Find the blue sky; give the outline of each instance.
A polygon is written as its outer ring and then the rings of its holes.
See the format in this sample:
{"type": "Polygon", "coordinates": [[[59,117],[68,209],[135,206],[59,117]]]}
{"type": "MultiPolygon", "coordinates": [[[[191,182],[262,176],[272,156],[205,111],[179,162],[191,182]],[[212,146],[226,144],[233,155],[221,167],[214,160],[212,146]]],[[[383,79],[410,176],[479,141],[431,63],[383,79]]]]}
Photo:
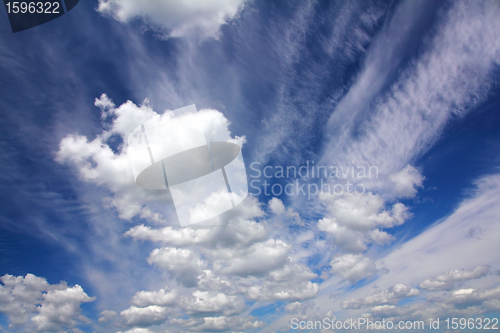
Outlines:
{"type": "Polygon", "coordinates": [[[498,249],[500,115],[500,4],[494,1],[371,1],[361,2],[220,0],[188,6],[186,1],[81,1],[72,11],[48,23],[13,35],[4,10],[0,17],[0,194],[0,332],[169,332],[212,331],[288,332],[294,317],[298,321],[358,318],[395,321],[455,317],[472,318],[500,317],[500,260],[498,249]],[[250,196],[224,218],[228,228],[180,228],[172,199],[162,192],[142,191],[136,186],[129,162],[127,134],[146,120],[157,115],[179,120],[179,131],[217,121],[241,147],[248,178],[263,193],[250,196]],[[253,177],[251,165],[260,170],[313,165],[345,170],[376,167],[376,177],[253,177]],[[360,194],[263,194],[264,179],[277,189],[298,184],[314,190],[322,181],[345,190],[346,180],[359,185],[360,194]],[[176,109],[195,103],[199,113],[188,124],[176,109]]]}

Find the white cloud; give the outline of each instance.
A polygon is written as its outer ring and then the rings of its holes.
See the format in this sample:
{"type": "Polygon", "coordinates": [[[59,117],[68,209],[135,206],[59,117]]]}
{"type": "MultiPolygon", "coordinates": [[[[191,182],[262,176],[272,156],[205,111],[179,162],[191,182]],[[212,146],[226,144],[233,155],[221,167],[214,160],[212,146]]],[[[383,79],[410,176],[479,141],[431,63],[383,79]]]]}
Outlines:
{"type": "Polygon", "coordinates": [[[82,318],[78,318],[81,311],[80,307],[81,303],[85,303],[94,301],[96,297],[89,297],[78,284],[73,287],[64,289],[49,290],[44,296],[41,306],[37,307],[38,314],[31,318],[31,320],[34,324],[37,331],[61,331],[61,327],[72,327],[77,324],[77,319],[82,322],[82,318]]]}
{"type": "Polygon", "coordinates": [[[88,319],[80,315],[81,311],[80,306],[83,303],[95,301],[95,297],[89,297],[78,284],[69,288],[64,281],[56,285],[49,285],[45,279],[36,276],[32,274],[28,274],[24,277],[20,276],[16,277],[8,274],[0,278],[3,284],[0,284],[0,312],[7,314],[11,323],[9,327],[14,327],[24,325],[28,325],[29,320],[33,325],[32,330],[39,331],[50,331],[59,332],[72,328],[78,323],[88,324],[88,319]]]}
{"type": "Polygon", "coordinates": [[[454,289],[456,282],[461,282],[473,279],[477,279],[482,277],[488,274],[489,270],[488,266],[479,266],[472,270],[451,270],[447,272],[436,277],[431,278],[424,281],[418,286],[422,289],[431,290],[449,290],[454,289]]]}
{"type": "Polygon", "coordinates": [[[293,302],[286,305],[284,310],[291,314],[300,314],[304,315],[312,309],[314,309],[314,302],[312,301],[299,302],[297,301],[298,302],[293,302]]]}
{"type": "MultiPolygon", "coordinates": [[[[151,333],[155,332],[147,328],[132,328],[132,329],[123,332],[121,331],[116,332],[118,333],[151,333]]],[[[168,331],[164,332],[162,333],[168,333],[168,331]]]]}
{"type": "Polygon", "coordinates": [[[314,300],[318,307],[338,312],[345,318],[359,314],[358,310],[350,311],[346,309],[342,311],[341,304],[349,308],[367,307],[374,318],[386,318],[393,317],[399,320],[412,319],[423,319],[449,316],[460,317],[468,317],[497,309],[498,302],[498,276],[487,273],[499,270],[498,244],[496,235],[500,235],[500,226],[498,225],[500,189],[500,175],[491,175],[478,180],[476,191],[471,193],[449,217],[437,222],[419,235],[401,244],[395,246],[387,253],[374,262],[388,273],[382,274],[374,281],[337,297],[334,305],[328,297],[332,293],[345,290],[345,286],[338,288],[339,280],[335,275],[321,285],[323,292],[314,300]],[[396,285],[420,286],[420,295],[402,305],[394,302],[399,298],[391,294],[396,285]],[[473,227],[482,229],[485,236],[478,239],[469,232],[473,227]],[[388,303],[379,304],[381,300],[388,303]]]}
{"type": "Polygon", "coordinates": [[[268,204],[272,212],[278,216],[282,214],[286,211],[286,209],[283,203],[280,199],[276,198],[272,198],[269,202],[268,204]]]}
{"type": "Polygon", "coordinates": [[[229,296],[222,293],[216,293],[205,291],[194,291],[190,297],[184,297],[180,305],[187,313],[199,315],[222,314],[226,316],[233,315],[242,312],[245,308],[245,302],[237,296],[229,296]]]}
{"type": "MultiPolygon", "coordinates": [[[[107,188],[113,195],[106,200],[111,206],[117,209],[120,218],[128,220],[138,215],[155,223],[162,223],[172,218],[154,210],[151,206],[146,206],[147,203],[162,200],[161,195],[151,191],[144,190],[135,184],[129,157],[136,146],[124,144],[119,147],[116,153],[111,149],[107,143],[108,138],[114,134],[119,135],[126,143],[130,132],[143,123],[154,118],[158,120],[155,124],[161,128],[160,133],[167,133],[165,138],[161,140],[164,144],[162,150],[176,151],[183,147],[193,147],[195,138],[185,134],[195,132],[217,134],[217,140],[243,144],[244,138],[232,138],[228,129],[229,122],[220,111],[207,109],[194,113],[187,113],[176,115],[171,111],[167,111],[160,115],[154,111],[146,99],[140,107],[128,100],[117,108],[104,93],[100,98],[95,100],[95,105],[102,109],[103,118],[112,120],[110,124],[92,141],[82,135],[67,135],[60,143],[56,158],[57,162],[70,164],[76,167],[82,180],[107,188]]],[[[242,211],[246,208],[238,208],[242,211]]]]}
{"type": "Polygon", "coordinates": [[[160,229],[154,229],[148,226],[140,225],[133,227],[124,234],[138,240],[149,240],[155,242],[160,242],[170,246],[183,247],[198,245],[209,247],[217,246],[220,247],[246,247],[256,242],[264,240],[268,236],[268,232],[266,224],[253,221],[248,218],[260,217],[263,213],[258,206],[255,199],[250,198],[235,208],[235,210],[227,219],[232,222],[223,228],[213,227],[191,227],[181,228],[168,226],[160,229]]]}
{"type": "Polygon", "coordinates": [[[334,258],[330,264],[332,268],[331,271],[354,283],[364,278],[369,277],[376,272],[375,264],[368,258],[360,254],[345,254],[334,258]]]}
{"type": "Polygon", "coordinates": [[[418,295],[420,293],[418,289],[409,287],[403,284],[399,284],[395,286],[388,289],[390,290],[381,292],[377,292],[369,296],[359,299],[353,299],[346,301],[342,302],[342,308],[345,309],[360,309],[358,308],[373,306],[387,304],[395,304],[400,300],[406,298],[418,295]]]}
{"type": "Polygon", "coordinates": [[[307,266],[297,263],[289,256],[286,265],[270,272],[260,285],[256,284],[245,290],[247,295],[250,299],[254,299],[262,301],[286,300],[293,301],[300,301],[310,299],[316,296],[319,290],[319,284],[309,281],[317,277],[307,266]]]}
{"type": "Polygon", "coordinates": [[[148,259],[148,263],[157,265],[169,271],[173,276],[178,278],[183,283],[189,286],[195,285],[196,283],[197,276],[201,274],[202,270],[206,266],[206,262],[202,260],[194,250],[163,247],[165,248],[154,249],[151,253],[148,259]]]}
{"type": "Polygon", "coordinates": [[[385,209],[386,203],[380,195],[368,192],[362,195],[355,195],[342,197],[338,197],[333,195],[323,194],[321,197],[327,205],[328,212],[324,218],[318,221],[318,229],[327,232],[333,236],[335,245],[341,250],[352,253],[359,253],[365,251],[368,244],[373,243],[383,245],[391,242],[395,239],[386,232],[379,229],[390,228],[403,224],[411,215],[408,211],[407,207],[401,203],[394,203],[389,211],[385,209]]]}
{"type": "Polygon", "coordinates": [[[165,307],[154,305],[144,307],[140,307],[132,306],[129,308],[120,312],[120,314],[124,320],[125,325],[132,326],[149,326],[162,323],[166,320],[169,314],[169,310],[165,307]]]}
{"type": "MultiPolygon", "coordinates": [[[[386,318],[391,317],[395,320],[405,320],[412,319],[427,320],[428,318],[459,317],[469,317],[485,313],[497,309],[496,307],[500,294],[500,287],[482,289],[461,289],[445,293],[439,297],[424,295],[425,301],[402,306],[398,305],[390,305],[384,303],[395,303],[396,299],[390,302],[386,302],[382,294],[382,302],[366,302],[371,297],[361,300],[354,300],[348,303],[352,308],[361,307],[366,307],[372,304],[384,304],[374,306],[369,310],[371,315],[376,318],[386,318]]],[[[403,293],[399,299],[407,297],[403,293]]],[[[415,295],[409,294],[410,297],[415,295]]]]}
{"type": "Polygon", "coordinates": [[[105,322],[109,321],[113,318],[116,317],[117,313],[117,312],[110,310],[105,310],[100,313],[100,317],[98,318],[98,322],[105,322]]]}
{"type": "Polygon", "coordinates": [[[422,185],[424,178],[420,173],[420,172],[410,165],[407,166],[390,176],[390,180],[394,183],[394,192],[397,197],[414,197],[418,190],[414,187],[422,187],[422,185]]]}
{"type": "Polygon", "coordinates": [[[248,287],[247,298],[263,301],[274,301],[279,300],[283,301],[287,300],[292,301],[298,301],[310,299],[316,296],[319,290],[319,284],[308,281],[298,281],[290,280],[292,281],[280,282],[266,281],[261,285],[248,287]]]}
{"type": "Polygon", "coordinates": [[[381,196],[369,192],[362,195],[356,195],[341,197],[337,197],[333,195],[323,195],[322,199],[329,203],[328,208],[330,213],[329,216],[333,217],[338,224],[344,226],[351,228],[349,229],[364,231],[378,227],[387,228],[391,228],[394,226],[401,225],[409,216],[407,209],[403,204],[399,203],[394,204],[390,210],[385,210],[385,202],[381,196]]]}
{"type": "Polygon", "coordinates": [[[176,290],[168,291],[164,289],[159,289],[161,290],[151,292],[149,291],[140,291],[135,294],[132,299],[132,304],[139,307],[144,307],[152,305],[157,305],[161,306],[172,305],[176,303],[178,294],[176,290]]]}
{"type": "Polygon", "coordinates": [[[227,274],[231,274],[243,276],[263,274],[280,267],[285,264],[287,257],[287,251],[291,246],[280,240],[269,239],[267,241],[254,244],[247,249],[241,250],[235,249],[219,250],[212,253],[216,258],[214,265],[215,270],[227,274]]]}
{"type": "Polygon", "coordinates": [[[198,33],[203,37],[209,37],[218,38],[220,26],[224,24],[235,17],[243,6],[245,0],[212,0],[208,1],[170,0],[159,1],[147,0],[142,1],[126,0],[100,0],[97,9],[100,13],[112,15],[116,20],[126,23],[135,18],[140,17],[146,22],[164,29],[168,30],[167,35],[173,37],[185,36],[194,33],[198,33]]]}
{"type": "Polygon", "coordinates": [[[232,330],[241,331],[249,329],[256,329],[264,327],[267,323],[256,320],[252,317],[219,316],[217,317],[206,317],[197,319],[193,318],[187,320],[183,319],[175,319],[171,321],[171,323],[181,325],[187,328],[191,331],[203,331],[214,332],[232,330]]]}

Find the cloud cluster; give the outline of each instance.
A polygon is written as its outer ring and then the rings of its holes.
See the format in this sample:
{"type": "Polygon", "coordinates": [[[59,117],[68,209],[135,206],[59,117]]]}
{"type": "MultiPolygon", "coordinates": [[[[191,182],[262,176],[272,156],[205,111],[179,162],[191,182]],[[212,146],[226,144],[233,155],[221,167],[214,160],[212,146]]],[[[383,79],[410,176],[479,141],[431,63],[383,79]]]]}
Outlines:
{"type": "MultiPolygon", "coordinates": [[[[159,115],[151,109],[147,102],[138,107],[129,101],[117,107],[104,94],[95,103],[102,111],[103,117],[107,122],[103,131],[91,142],[84,136],[72,135],[62,140],[56,160],[75,166],[83,181],[90,182],[105,188],[110,194],[108,201],[118,212],[122,219],[140,218],[140,223],[132,227],[123,235],[139,242],[150,242],[161,245],[151,250],[147,262],[158,269],[167,280],[166,286],[160,289],[139,291],[131,298],[129,307],[120,311],[108,310],[101,313],[100,323],[110,322],[133,329],[165,324],[197,330],[221,329],[228,327],[258,328],[264,324],[243,315],[246,306],[245,301],[302,301],[313,297],[319,292],[319,285],[310,281],[317,277],[304,263],[302,256],[298,255],[287,234],[280,235],[273,229],[280,226],[280,218],[300,221],[300,216],[291,209],[286,209],[279,199],[272,199],[267,209],[253,197],[249,197],[234,209],[220,216],[226,223],[216,227],[198,225],[182,228],[175,226],[154,227],[148,224],[169,223],[172,217],[155,208],[154,202],[159,199],[155,194],[137,188],[126,161],[130,147],[124,144],[112,150],[106,141],[113,135],[122,137],[124,143],[128,134],[142,122],[157,117],[159,124],[168,123],[171,130],[167,133],[175,138],[180,146],[188,145],[190,137],[185,135],[195,128],[206,133],[213,132],[224,140],[242,143],[242,139],[232,139],[228,130],[229,122],[220,112],[213,110],[202,110],[195,114],[182,114],[176,115],[169,111],[159,115]],[[274,225],[266,219],[266,211],[270,212],[274,225]]],[[[172,144],[171,140],[164,140],[166,145],[172,144]]]]}
{"type": "Polygon", "coordinates": [[[241,147],[245,138],[232,138],[228,129],[229,122],[219,111],[208,109],[199,112],[176,115],[171,111],[167,111],[160,115],[151,109],[146,99],[140,107],[129,101],[118,107],[104,94],[95,101],[95,105],[101,108],[103,120],[107,121],[111,120],[111,124],[105,125],[105,129],[92,141],[81,135],[69,135],[62,140],[56,158],[57,162],[70,164],[76,167],[82,180],[105,187],[114,194],[108,199],[108,203],[118,211],[120,218],[128,220],[135,216],[140,216],[153,222],[160,223],[171,220],[172,216],[163,216],[157,211],[144,205],[149,202],[165,200],[165,194],[146,190],[136,186],[130,165],[130,156],[135,146],[126,144],[129,135],[137,127],[148,120],[157,119],[158,124],[165,127],[163,131],[176,140],[164,140],[164,149],[177,150],[181,147],[188,146],[197,146],[192,143],[193,138],[185,134],[194,131],[202,133],[217,133],[217,140],[238,143],[241,147]],[[117,147],[117,153],[109,146],[108,141],[114,134],[122,139],[123,144],[117,147]]]}
{"type": "MultiPolygon", "coordinates": [[[[326,203],[328,212],[325,217],[319,220],[317,225],[318,229],[325,232],[332,237],[332,241],[339,253],[330,261],[331,273],[339,275],[353,283],[373,275],[377,270],[372,260],[362,254],[370,244],[385,245],[390,243],[396,239],[384,230],[403,224],[411,215],[405,205],[398,202],[393,204],[387,209],[388,204],[381,195],[368,192],[364,194],[340,197],[332,195],[322,195],[321,199],[326,203]]],[[[414,181],[402,181],[407,189],[413,189],[414,181]]],[[[415,195],[417,191],[409,191],[408,194],[415,195]]],[[[398,175],[407,174],[403,169],[398,175]]]]}
{"type": "Polygon", "coordinates": [[[69,288],[64,281],[56,285],[50,285],[46,279],[30,274],[23,276],[13,276],[8,274],[0,277],[0,312],[4,313],[8,316],[10,323],[9,327],[14,328],[24,326],[31,330],[37,331],[60,332],[73,328],[78,324],[88,324],[89,320],[81,314],[80,304],[94,301],[96,297],[89,297],[78,284],[69,288]]]}
{"type": "Polygon", "coordinates": [[[430,318],[441,318],[450,316],[467,318],[489,312],[499,310],[500,286],[495,287],[478,289],[458,289],[439,296],[427,295],[424,302],[418,302],[408,305],[392,305],[386,304],[373,306],[369,310],[369,315],[374,318],[390,318],[394,320],[408,320],[412,319],[423,320],[430,318]]]}
{"type": "Polygon", "coordinates": [[[479,266],[472,270],[451,270],[447,272],[436,277],[431,278],[424,281],[419,285],[420,288],[432,291],[437,290],[449,290],[454,289],[456,283],[465,281],[473,279],[481,278],[489,273],[489,266],[479,266]]]}
{"type": "Polygon", "coordinates": [[[409,287],[403,284],[399,284],[395,286],[390,288],[386,291],[379,291],[369,296],[359,299],[353,299],[346,301],[342,302],[342,308],[347,309],[356,309],[373,306],[387,304],[394,304],[403,299],[421,294],[418,289],[409,287]]]}
{"type": "Polygon", "coordinates": [[[136,18],[140,18],[149,24],[159,28],[168,30],[166,36],[175,37],[180,37],[196,33],[204,37],[210,37],[215,38],[219,37],[219,33],[220,26],[235,18],[244,5],[245,0],[214,0],[208,1],[176,0],[158,1],[148,0],[144,1],[124,0],[99,0],[97,11],[102,14],[109,15],[121,22],[126,23],[136,18]]]}

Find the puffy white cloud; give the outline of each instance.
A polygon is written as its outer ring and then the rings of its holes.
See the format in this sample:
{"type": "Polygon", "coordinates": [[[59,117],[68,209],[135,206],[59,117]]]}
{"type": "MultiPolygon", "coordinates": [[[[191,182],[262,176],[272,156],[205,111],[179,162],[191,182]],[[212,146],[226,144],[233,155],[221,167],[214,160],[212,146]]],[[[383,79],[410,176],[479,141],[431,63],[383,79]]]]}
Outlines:
{"type": "Polygon", "coordinates": [[[246,247],[256,242],[264,240],[268,235],[268,229],[265,223],[259,223],[250,219],[262,216],[263,212],[254,198],[249,198],[239,205],[226,216],[227,220],[232,222],[223,227],[207,227],[195,225],[182,228],[168,226],[160,229],[154,229],[149,226],[141,225],[133,227],[124,234],[138,240],[149,240],[155,242],[161,242],[167,245],[178,247],[184,247],[196,245],[201,245],[207,247],[246,247]]]}
{"type": "Polygon", "coordinates": [[[460,289],[445,293],[439,297],[420,294],[426,300],[414,304],[401,306],[386,304],[384,303],[394,303],[399,299],[413,295],[416,293],[411,293],[407,296],[403,294],[387,302],[387,294],[379,294],[372,298],[368,297],[360,300],[352,300],[345,303],[351,308],[356,308],[369,306],[373,304],[384,304],[373,306],[370,310],[371,315],[377,318],[386,318],[391,317],[395,320],[415,319],[426,320],[429,318],[458,317],[469,317],[495,310],[500,296],[500,287],[496,286],[488,289],[460,289]]]}
{"type": "MultiPolygon", "coordinates": [[[[407,286],[420,286],[420,294],[407,302],[399,303],[375,304],[368,310],[374,318],[394,318],[398,320],[414,319],[425,320],[429,318],[448,317],[467,317],[498,310],[498,275],[488,274],[488,267],[491,272],[498,271],[498,244],[496,235],[500,235],[500,228],[498,224],[500,189],[500,175],[491,175],[478,180],[475,192],[469,192],[470,197],[466,198],[451,215],[431,226],[420,234],[394,248],[386,255],[380,256],[376,264],[384,267],[388,274],[382,274],[374,281],[349,292],[344,295],[339,294],[334,305],[328,297],[337,287],[339,279],[334,276],[322,284],[322,288],[333,291],[318,295],[313,301],[322,309],[328,308],[335,312],[342,311],[341,305],[352,307],[363,306],[363,301],[374,295],[391,300],[396,298],[387,298],[391,287],[400,284],[407,286]],[[484,237],[471,237],[470,229],[481,227],[484,237]],[[375,284],[386,292],[372,292],[375,284]]],[[[346,309],[341,314],[346,318],[359,314],[358,310],[350,311],[346,309]]]]}
{"type": "Polygon", "coordinates": [[[116,317],[117,313],[117,312],[110,310],[105,310],[100,313],[100,317],[98,318],[98,322],[105,322],[109,321],[113,318],[116,317]]]}
{"type": "Polygon", "coordinates": [[[287,258],[287,253],[290,246],[281,240],[269,239],[268,241],[256,243],[246,249],[229,249],[213,251],[212,253],[215,257],[214,267],[216,271],[219,271],[225,274],[231,274],[243,276],[264,274],[268,272],[284,265],[287,258]]]}
{"type": "Polygon", "coordinates": [[[470,306],[479,305],[487,300],[498,300],[500,297],[500,286],[488,289],[460,289],[452,292],[449,301],[450,303],[461,306],[470,306]]]}
{"type": "Polygon", "coordinates": [[[157,305],[161,306],[172,305],[176,302],[178,294],[176,290],[169,291],[169,292],[164,289],[161,289],[157,291],[140,291],[135,294],[132,299],[132,304],[139,307],[144,307],[152,305],[157,305]]]}
{"type": "Polygon", "coordinates": [[[89,297],[78,284],[69,288],[64,281],[56,285],[51,285],[43,278],[38,277],[32,274],[28,274],[24,277],[20,276],[16,277],[8,274],[0,278],[3,284],[0,284],[0,312],[4,313],[8,316],[11,323],[9,327],[27,325],[30,320],[33,326],[31,330],[40,331],[51,331],[58,332],[73,328],[78,323],[89,323],[85,317],[80,315],[81,311],[80,307],[81,303],[91,302],[95,300],[95,297],[89,297]]]}
{"type": "Polygon", "coordinates": [[[315,297],[319,290],[319,284],[309,281],[317,277],[307,266],[294,262],[292,258],[288,258],[288,261],[286,265],[269,273],[268,277],[259,285],[254,285],[245,290],[248,298],[264,301],[284,300],[297,301],[305,300],[315,297]]]}
{"type": "MultiPolygon", "coordinates": [[[[153,331],[147,328],[133,328],[131,329],[123,332],[121,331],[116,332],[118,333],[153,333],[153,331]]],[[[168,333],[168,331],[167,331],[163,333],[168,333]]]]}
{"type": "Polygon", "coordinates": [[[354,283],[364,278],[370,277],[372,275],[376,272],[375,264],[368,258],[361,254],[345,254],[334,258],[330,264],[332,273],[337,274],[350,281],[354,283]]]}
{"type": "Polygon", "coordinates": [[[349,228],[338,224],[335,219],[323,218],[318,221],[318,228],[323,231],[327,232],[334,236],[335,244],[345,251],[350,252],[356,253],[363,252],[366,248],[366,241],[364,233],[349,228]]]}
{"type": "Polygon", "coordinates": [[[420,172],[410,165],[408,165],[399,171],[391,175],[390,178],[394,185],[394,194],[398,197],[412,197],[416,195],[417,191],[417,187],[422,187],[422,185],[424,178],[420,173],[420,172]]]}
{"type": "Polygon", "coordinates": [[[420,283],[419,287],[422,289],[431,290],[449,290],[454,289],[456,283],[466,281],[468,280],[481,278],[489,273],[489,266],[479,266],[472,270],[451,270],[445,273],[433,278],[427,279],[421,283],[420,283]]]}
{"type": "Polygon", "coordinates": [[[390,210],[385,210],[386,203],[380,195],[368,192],[362,195],[354,195],[342,197],[338,197],[331,195],[326,195],[321,197],[328,203],[328,208],[331,217],[335,218],[335,221],[340,225],[348,227],[351,229],[363,231],[375,228],[375,227],[390,228],[394,226],[401,225],[409,216],[407,209],[403,204],[399,203],[394,204],[390,210]]]}
{"type": "Polygon", "coordinates": [[[16,277],[8,274],[1,277],[0,279],[4,285],[0,285],[0,311],[8,316],[12,325],[20,325],[26,323],[35,311],[36,309],[36,305],[42,301],[42,291],[46,291],[50,286],[44,278],[37,277],[32,274],[28,274],[24,277],[20,276],[16,277]]]}
{"type": "MultiPolygon", "coordinates": [[[[159,133],[168,133],[169,140],[162,140],[165,146],[160,149],[176,150],[186,146],[192,147],[195,138],[185,134],[194,131],[202,133],[217,133],[217,140],[243,144],[245,138],[232,138],[228,129],[229,122],[222,113],[215,110],[207,109],[194,113],[184,113],[176,115],[171,111],[166,111],[160,115],[151,108],[146,100],[139,107],[130,101],[116,107],[104,93],[95,103],[102,109],[103,118],[112,120],[104,130],[92,141],[82,135],[69,135],[62,140],[56,158],[57,162],[70,164],[76,167],[82,180],[107,188],[113,195],[107,200],[111,206],[117,209],[120,218],[128,220],[137,215],[156,223],[163,223],[171,218],[153,210],[151,206],[144,206],[149,202],[161,200],[161,195],[153,191],[144,190],[135,184],[129,157],[135,146],[122,144],[115,153],[107,144],[107,140],[114,134],[119,135],[126,143],[130,133],[139,125],[154,118],[158,121],[154,122],[164,130],[159,133]]],[[[240,212],[249,208],[241,207],[240,212]]]]}
{"type": "Polygon", "coordinates": [[[242,312],[245,308],[245,304],[243,300],[237,296],[229,296],[222,293],[213,293],[206,291],[194,291],[191,296],[183,298],[183,299],[180,305],[188,314],[207,315],[221,314],[228,316],[242,312]]]}
{"type": "Polygon", "coordinates": [[[100,13],[112,15],[117,20],[125,23],[130,21],[135,18],[140,17],[146,22],[168,30],[168,36],[175,37],[184,36],[193,33],[199,33],[203,37],[219,37],[219,27],[235,17],[243,6],[245,0],[213,0],[207,1],[199,0],[195,1],[185,0],[169,0],[159,1],[147,0],[143,1],[125,0],[100,0],[97,9],[100,13]]]}
{"type": "Polygon", "coordinates": [[[125,325],[132,326],[149,326],[162,323],[166,320],[170,312],[169,312],[168,308],[155,305],[144,307],[140,307],[132,306],[129,308],[120,312],[120,314],[124,321],[125,325]]]}
{"type": "Polygon", "coordinates": [[[197,253],[189,249],[182,249],[165,247],[158,249],[154,249],[151,253],[148,259],[148,263],[157,265],[168,270],[173,276],[177,277],[179,281],[189,286],[194,286],[196,283],[197,276],[201,274],[202,270],[207,264],[201,259],[197,253]]]}
{"type": "Polygon", "coordinates": [[[283,214],[286,210],[286,209],[283,203],[280,199],[276,198],[272,198],[268,203],[269,207],[273,213],[279,216],[279,215],[283,214]]]}
{"type": "Polygon", "coordinates": [[[407,207],[401,203],[394,203],[389,211],[385,209],[386,203],[384,199],[379,195],[368,192],[362,195],[355,195],[343,197],[338,197],[331,195],[322,195],[321,197],[327,204],[328,213],[325,218],[318,220],[318,228],[332,235],[336,244],[341,250],[353,253],[359,253],[365,251],[368,244],[373,243],[383,245],[391,242],[394,238],[386,232],[377,228],[391,228],[395,226],[403,224],[411,215],[408,211],[407,207]]]}
{"type": "Polygon", "coordinates": [[[312,309],[314,308],[314,303],[313,301],[309,301],[301,302],[296,301],[288,304],[285,307],[285,311],[286,311],[291,314],[300,314],[304,315],[312,309]]]}
{"type": "Polygon", "coordinates": [[[369,237],[374,243],[381,245],[388,244],[395,240],[395,237],[394,237],[386,232],[382,231],[378,229],[375,229],[371,231],[370,230],[369,237]]]}
{"type": "Polygon", "coordinates": [[[79,315],[81,311],[80,307],[81,303],[85,303],[94,301],[96,297],[89,297],[78,284],[73,287],[64,289],[49,290],[44,296],[41,306],[37,307],[38,314],[31,318],[31,320],[34,324],[37,331],[61,331],[61,327],[73,327],[77,323],[76,319],[82,322],[82,318],[79,315]]]}
{"type": "Polygon", "coordinates": [[[294,282],[296,281],[289,281],[280,283],[271,281],[266,281],[261,285],[249,287],[247,291],[247,297],[261,301],[270,301],[283,300],[298,301],[310,299],[316,296],[319,290],[319,284],[308,281],[294,282]]]}
{"type": "Polygon", "coordinates": [[[219,275],[210,270],[204,270],[202,274],[198,278],[198,289],[219,292],[225,292],[233,294],[236,293],[237,288],[239,292],[239,286],[232,281],[235,280],[225,276],[219,275]]]}
{"type": "Polygon", "coordinates": [[[265,326],[267,323],[256,320],[254,317],[235,317],[219,316],[217,317],[206,317],[197,319],[193,318],[189,319],[174,319],[169,323],[180,325],[185,327],[192,331],[203,331],[214,332],[232,330],[241,331],[249,329],[257,329],[265,326]]]}
{"type": "Polygon", "coordinates": [[[387,304],[396,304],[399,300],[410,297],[415,296],[420,294],[418,289],[409,287],[403,284],[398,284],[395,286],[390,288],[386,291],[380,291],[366,297],[358,299],[353,299],[342,302],[342,308],[347,309],[357,309],[365,307],[387,304]]]}

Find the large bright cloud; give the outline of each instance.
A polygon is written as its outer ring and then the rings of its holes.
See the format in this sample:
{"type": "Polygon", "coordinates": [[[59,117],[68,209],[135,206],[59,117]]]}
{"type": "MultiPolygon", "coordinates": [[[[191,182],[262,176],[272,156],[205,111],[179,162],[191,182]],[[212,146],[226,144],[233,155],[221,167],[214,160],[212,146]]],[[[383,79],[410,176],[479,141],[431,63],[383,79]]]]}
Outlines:
{"type": "Polygon", "coordinates": [[[69,288],[65,282],[54,285],[50,285],[46,279],[30,274],[23,276],[13,276],[8,274],[0,277],[0,311],[8,316],[11,323],[9,327],[14,328],[25,326],[27,330],[42,331],[61,332],[73,328],[78,324],[88,324],[88,319],[81,315],[80,304],[94,301],[96,297],[89,297],[83,290],[81,286],[77,285],[69,288]]]}
{"type": "Polygon", "coordinates": [[[203,0],[196,1],[190,0],[165,0],[161,1],[147,0],[143,1],[127,0],[100,0],[97,9],[100,13],[112,15],[117,20],[125,23],[135,18],[139,17],[149,23],[168,30],[168,35],[174,37],[184,36],[193,33],[199,33],[204,37],[218,37],[220,26],[224,24],[235,17],[243,6],[245,0],[211,0],[207,1],[203,0]]]}

